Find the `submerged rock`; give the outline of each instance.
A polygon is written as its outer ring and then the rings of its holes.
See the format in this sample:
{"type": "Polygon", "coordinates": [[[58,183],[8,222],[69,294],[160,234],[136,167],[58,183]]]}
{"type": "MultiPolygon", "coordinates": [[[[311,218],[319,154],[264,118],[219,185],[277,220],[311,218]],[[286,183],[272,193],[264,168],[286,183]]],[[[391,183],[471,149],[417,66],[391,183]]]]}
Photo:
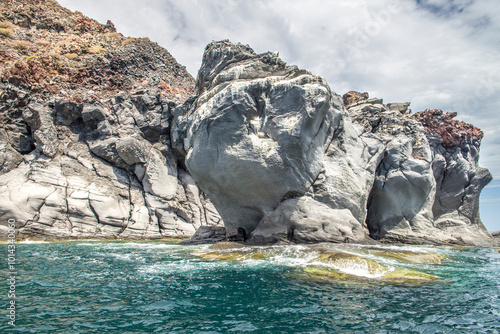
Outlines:
{"type": "MultiPolygon", "coordinates": [[[[312,278],[329,279],[344,281],[377,281],[387,283],[412,283],[429,281],[438,279],[438,277],[427,273],[411,269],[400,267],[393,267],[381,264],[375,260],[367,258],[361,255],[341,251],[331,252],[321,253],[313,262],[320,262],[326,264],[322,266],[315,264],[304,268],[305,273],[309,274],[312,278]]],[[[389,253],[398,259],[400,255],[403,259],[410,258],[408,252],[400,251],[394,251],[376,255],[385,257],[389,253]]],[[[438,257],[438,253],[432,255],[438,257]]],[[[417,261],[413,263],[423,263],[417,261]]],[[[435,263],[431,260],[430,263],[435,263]]]]}
{"type": "Polygon", "coordinates": [[[391,270],[373,262],[364,262],[370,260],[362,260],[361,268],[365,269],[368,276],[358,275],[346,273],[339,270],[326,267],[316,266],[312,266],[304,268],[304,272],[307,274],[306,279],[313,279],[339,281],[347,281],[351,283],[358,282],[370,282],[377,281],[377,282],[393,284],[398,283],[423,283],[439,279],[437,276],[414,270],[405,268],[400,268],[391,270]],[[374,275],[371,277],[368,275],[374,275]]]}
{"type": "Polygon", "coordinates": [[[436,260],[442,258],[440,254],[423,252],[410,252],[405,250],[397,249],[362,247],[358,245],[334,245],[330,243],[324,243],[312,245],[262,246],[250,246],[232,242],[222,242],[199,249],[193,254],[207,261],[253,261],[257,260],[293,268],[290,272],[294,276],[309,280],[323,280],[335,282],[370,284],[374,282],[387,284],[402,283],[423,283],[439,279],[438,277],[415,269],[410,269],[393,262],[387,261],[387,257],[413,263],[431,265],[440,262],[436,260]]]}
{"type": "Polygon", "coordinates": [[[439,263],[445,258],[441,254],[425,252],[401,251],[396,251],[384,249],[371,251],[370,250],[370,254],[372,254],[383,257],[391,258],[399,260],[406,262],[415,263],[439,263]]]}

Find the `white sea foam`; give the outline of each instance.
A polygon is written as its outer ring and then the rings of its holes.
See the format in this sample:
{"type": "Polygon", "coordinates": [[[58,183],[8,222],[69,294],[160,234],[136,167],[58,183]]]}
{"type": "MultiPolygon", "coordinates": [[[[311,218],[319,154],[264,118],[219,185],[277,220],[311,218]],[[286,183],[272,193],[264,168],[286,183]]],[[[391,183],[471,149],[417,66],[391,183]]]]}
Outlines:
{"type": "Polygon", "coordinates": [[[41,244],[48,243],[50,242],[38,240],[31,240],[28,238],[26,239],[17,243],[22,244],[41,244]]]}
{"type": "Polygon", "coordinates": [[[211,270],[219,268],[223,268],[229,266],[228,262],[222,261],[215,261],[211,262],[197,261],[186,259],[187,260],[149,264],[138,267],[137,271],[141,273],[152,274],[180,274],[191,275],[201,271],[211,270]]]}

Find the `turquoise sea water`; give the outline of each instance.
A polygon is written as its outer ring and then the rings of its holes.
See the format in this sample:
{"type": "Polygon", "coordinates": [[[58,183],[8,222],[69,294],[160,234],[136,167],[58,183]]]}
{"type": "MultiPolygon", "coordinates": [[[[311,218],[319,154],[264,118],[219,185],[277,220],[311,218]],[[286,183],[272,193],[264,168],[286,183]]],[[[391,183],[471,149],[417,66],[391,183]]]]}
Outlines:
{"type": "MultiPolygon", "coordinates": [[[[361,255],[370,261],[348,260],[322,264],[316,260],[318,253],[304,246],[280,246],[267,248],[264,256],[257,248],[234,259],[212,254],[205,246],[183,246],[161,242],[88,242],[26,243],[17,245],[16,253],[18,274],[16,285],[16,327],[8,324],[7,307],[10,300],[7,296],[8,284],[2,281],[0,333],[380,333],[498,333],[500,329],[500,253],[494,248],[468,248],[402,247],[388,246],[372,251],[360,246],[334,245],[344,253],[361,255]],[[435,263],[416,263],[381,255],[384,251],[430,253],[440,254],[442,260],[435,263]],[[416,273],[435,279],[413,280],[390,280],[383,276],[401,272],[416,273]],[[334,270],[341,275],[321,275],[321,270],[312,271],[307,268],[334,270]],[[382,266],[373,266],[373,260],[382,266]]],[[[0,245],[1,277],[7,277],[6,261],[7,245],[0,245]]]]}

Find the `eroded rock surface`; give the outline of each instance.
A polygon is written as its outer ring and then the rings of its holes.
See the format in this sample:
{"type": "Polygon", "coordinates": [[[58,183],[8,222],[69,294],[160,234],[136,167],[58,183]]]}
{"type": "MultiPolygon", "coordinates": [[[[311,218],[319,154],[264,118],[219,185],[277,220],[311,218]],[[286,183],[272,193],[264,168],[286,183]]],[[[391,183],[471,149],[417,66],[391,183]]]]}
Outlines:
{"type": "Polygon", "coordinates": [[[489,172],[477,166],[480,137],[475,128],[460,122],[450,122],[436,113],[412,114],[408,103],[384,104],[381,99],[369,98],[368,93],[349,92],[342,98],[333,92],[322,78],[284,63],[272,53],[257,55],[247,46],[223,41],[210,43],[205,50],[202,66],[198,74],[196,95],[187,100],[183,106],[176,109],[171,135],[174,149],[197,183],[210,197],[223,218],[228,236],[236,235],[238,227],[245,229],[250,243],[272,243],[281,241],[304,242],[363,242],[370,238],[387,242],[489,244],[492,238],[480,222],[478,214],[479,192],[490,179],[489,172]],[[455,129],[461,130],[457,137],[455,129]]]}
{"type": "Polygon", "coordinates": [[[210,197],[223,218],[228,236],[237,234],[237,227],[244,228],[247,234],[251,233],[265,216],[271,214],[279,204],[288,199],[305,196],[316,180],[323,167],[323,156],[345,113],[340,96],[331,92],[324,79],[292,66],[288,66],[273,53],[257,55],[247,46],[224,41],[211,44],[206,48],[197,83],[199,95],[186,103],[176,111],[172,136],[178,152],[184,154],[187,168],[197,183],[210,197]]]}
{"type": "Polygon", "coordinates": [[[480,236],[489,234],[480,220],[479,211],[479,197],[483,188],[492,180],[492,176],[488,170],[478,165],[480,144],[483,134],[481,130],[469,124],[452,119],[457,113],[444,113],[440,110],[428,110],[414,114],[416,118],[424,125],[432,153],[432,166],[436,187],[435,197],[432,209],[434,218],[434,225],[452,235],[455,239],[462,240],[466,243],[474,243],[473,240],[480,236]]]}
{"type": "Polygon", "coordinates": [[[19,236],[66,238],[111,237],[134,238],[191,237],[200,226],[221,224],[220,217],[208,198],[198,187],[184,167],[180,165],[170,146],[171,113],[178,103],[188,97],[194,86],[194,80],[165,49],[146,39],[128,39],[117,33],[110,23],[103,25],[78,13],[72,13],[53,2],[15,0],[1,14],[13,31],[9,37],[2,36],[0,96],[1,123],[0,134],[0,236],[6,237],[7,219],[15,219],[19,236]]]}

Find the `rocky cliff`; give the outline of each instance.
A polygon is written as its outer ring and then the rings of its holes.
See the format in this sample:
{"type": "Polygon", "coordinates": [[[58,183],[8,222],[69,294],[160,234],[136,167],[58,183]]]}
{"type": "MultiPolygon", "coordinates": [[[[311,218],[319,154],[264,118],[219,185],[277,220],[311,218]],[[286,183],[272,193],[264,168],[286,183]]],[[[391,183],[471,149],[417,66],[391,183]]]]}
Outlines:
{"type": "Polygon", "coordinates": [[[105,25],[61,7],[54,1],[14,1],[1,5],[0,28],[0,73],[0,235],[5,237],[7,220],[15,219],[19,235],[64,238],[112,237],[135,238],[190,237],[197,231],[193,241],[214,241],[227,238],[253,243],[368,242],[374,241],[414,243],[491,244],[492,238],[479,220],[479,192],[491,179],[490,173],[477,165],[482,131],[472,126],[452,119],[455,115],[433,109],[413,114],[406,103],[386,103],[365,93],[351,92],[341,96],[333,92],[323,78],[287,64],[274,53],[256,54],[250,47],[225,41],[210,43],[205,50],[196,82],[167,51],[147,39],[129,39],[116,32],[111,21],[105,25]]]}
{"type": "Polygon", "coordinates": [[[0,132],[0,235],[5,236],[7,219],[15,219],[19,235],[62,238],[71,237],[127,237],[131,238],[190,237],[200,225],[216,225],[221,223],[220,218],[210,201],[196,185],[189,173],[179,165],[170,147],[170,129],[173,108],[193,92],[194,80],[180,64],[164,49],[147,39],[126,38],[116,32],[111,22],[103,25],[78,13],[73,13],[61,7],[54,1],[10,1],[1,7],[0,96],[1,127],[0,132]]]}
{"type": "Polygon", "coordinates": [[[452,119],[452,115],[434,109],[412,114],[407,103],[384,104],[381,99],[370,99],[367,93],[350,92],[342,97],[331,91],[324,79],[294,66],[288,66],[273,53],[257,54],[247,46],[224,41],[208,44],[197,80],[195,95],[175,110],[172,131],[172,145],[197,183],[211,199],[223,218],[227,235],[252,243],[297,242],[363,242],[373,239],[387,242],[489,244],[492,238],[479,220],[478,205],[480,191],[491,179],[489,172],[477,165],[482,131],[472,126],[452,119]]]}

